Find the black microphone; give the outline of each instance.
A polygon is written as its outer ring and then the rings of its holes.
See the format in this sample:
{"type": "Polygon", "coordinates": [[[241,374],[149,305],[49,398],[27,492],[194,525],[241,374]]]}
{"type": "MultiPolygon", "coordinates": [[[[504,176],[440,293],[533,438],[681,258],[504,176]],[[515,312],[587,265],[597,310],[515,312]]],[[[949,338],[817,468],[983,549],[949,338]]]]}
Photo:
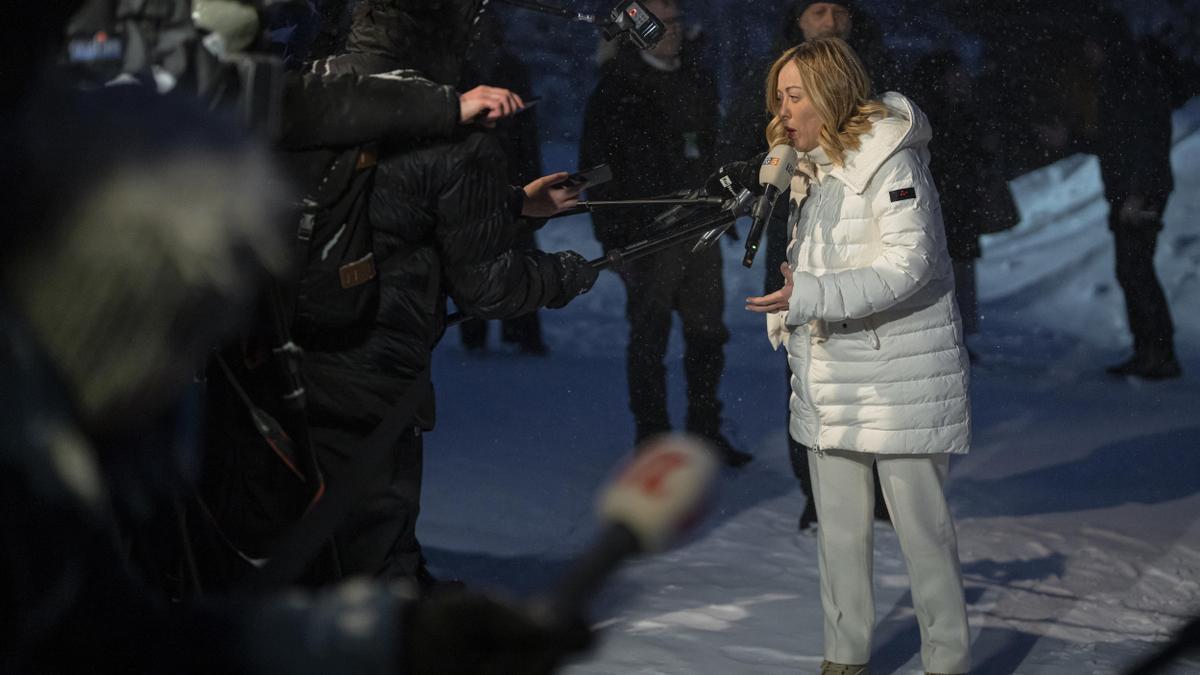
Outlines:
{"type": "Polygon", "coordinates": [[[585,606],[602,584],[625,558],[635,555],[663,550],[698,521],[718,469],[715,451],[699,437],[672,433],[653,439],[637,453],[634,459],[601,494],[598,503],[599,518],[606,524],[599,537],[572,565],[550,596],[534,603],[534,610],[549,621],[568,621],[581,615],[585,606]]]}
{"type": "Polygon", "coordinates": [[[771,217],[775,203],[780,193],[789,187],[791,178],[796,168],[797,152],[789,145],[781,144],[773,147],[762,162],[759,171],[758,181],[765,189],[754,206],[752,214],[753,219],[746,243],[746,252],[742,262],[745,267],[751,267],[758,251],[763,229],[771,217]]]}
{"type": "MultiPolygon", "coordinates": [[[[722,207],[729,217],[727,221],[706,232],[692,248],[692,254],[712,245],[733,226],[736,219],[750,214],[756,198],[748,188],[742,188],[735,196],[727,200],[722,207]]],[[[733,238],[737,239],[735,231],[733,238]]]]}
{"type": "Polygon", "coordinates": [[[719,195],[725,197],[736,197],[743,189],[747,189],[756,194],[761,194],[762,188],[758,185],[757,178],[758,169],[768,154],[763,152],[747,160],[730,162],[721,166],[706,180],[704,191],[709,195],[719,195]]]}

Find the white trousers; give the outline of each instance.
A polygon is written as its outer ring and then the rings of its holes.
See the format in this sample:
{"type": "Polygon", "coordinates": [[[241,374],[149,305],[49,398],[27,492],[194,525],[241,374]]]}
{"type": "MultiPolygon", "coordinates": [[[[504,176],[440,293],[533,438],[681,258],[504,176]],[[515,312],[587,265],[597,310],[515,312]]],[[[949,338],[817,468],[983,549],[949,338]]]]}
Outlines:
{"type": "Polygon", "coordinates": [[[833,450],[808,453],[818,517],[819,558],[826,660],[846,664],[869,663],[875,615],[873,592],[873,546],[874,490],[871,466],[876,462],[883,494],[907,565],[922,642],[921,655],[924,670],[934,673],[967,673],[969,666],[969,635],[955,532],[942,489],[949,469],[949,455],[881,455],[833,450]]]}

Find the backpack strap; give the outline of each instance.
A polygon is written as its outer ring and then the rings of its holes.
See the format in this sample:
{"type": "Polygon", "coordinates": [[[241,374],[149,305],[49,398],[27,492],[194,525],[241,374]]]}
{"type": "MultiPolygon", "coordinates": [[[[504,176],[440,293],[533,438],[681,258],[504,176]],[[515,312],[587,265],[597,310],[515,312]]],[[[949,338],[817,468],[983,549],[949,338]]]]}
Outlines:
{"type": "Polygon", "coordinates": [[[358,487],[369,482],[401,434],[411,427],[418,409],[428,394],[431,381],[431,364],[427,364],[417,377],[406,389],[396,404],[389,409],[380,411],[382,420],[353,453],[353,459],[343,478],[330,484],[323,497],[281,537],[267,564],[256,574],[250,576],[246,582],[250,590],[261,592],[280,588],[291,583],[303,573],[312,557],[329,539],[348,513],[371,495],[362,492],[358,487]]]}

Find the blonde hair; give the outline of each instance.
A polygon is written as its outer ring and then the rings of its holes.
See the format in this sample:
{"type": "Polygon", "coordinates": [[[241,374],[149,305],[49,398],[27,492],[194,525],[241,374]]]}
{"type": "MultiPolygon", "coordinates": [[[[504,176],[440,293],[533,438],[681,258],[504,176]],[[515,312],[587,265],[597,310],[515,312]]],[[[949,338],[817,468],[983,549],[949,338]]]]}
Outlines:
{"type": "Polygon", "coordinates": [[[766,80],[766,107],[772,118],[767,127],[766,138],[769,147],[788,143],[784,126],[779,117],[780,103],[776,97],[780,71],[790,62],[796,63],[804,89],[822,122],[819,144],[834,164],[843,166],[846,152],[860,147],[860,136],[872,130],[873,118],[887,117],[888,110],[881,102],[870,98],[871,84],[870,79],[859,57],[845,41],[836,37],[824,37],[806,41],[784,52],[772,65],[766,80]]]}

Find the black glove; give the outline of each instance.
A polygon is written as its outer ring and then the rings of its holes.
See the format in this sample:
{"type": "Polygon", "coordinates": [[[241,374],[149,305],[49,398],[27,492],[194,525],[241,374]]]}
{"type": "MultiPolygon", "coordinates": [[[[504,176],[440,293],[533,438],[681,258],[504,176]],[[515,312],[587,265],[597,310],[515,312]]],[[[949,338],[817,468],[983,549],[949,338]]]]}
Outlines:
{"type": "Polygon", "coordinates": [[[574,251],[566,251],[554,254],[559,273],[560,289],[559,295],[545,305],[549,308],[559,308],[563,307],[576,297],[588,291],[594,284],[600,271],[590,265],[586,259],[574,251]]]}
{"type": "Polygon", "coordinates": [[[704,189],[706,194],[726,198],[734,196],[744,188],[749,190],[756,195],[761,195],[765,189],[758,181],[758,174],[761,164],[768,153],[764,152],[749,160],[732,162],[723,165],[707,178],[704,189]]]}
{"type": "Polygon", "coordinates": [[[404,674],[409,675],[544,675],[555,672],[569,655],[579,653],[590,647],[592,634],[581,619],[558,625],[543,623],[526,610],[479,593],[465,591],[436,594],[411,604],[406,612],[404,640],[404,674]]]}

